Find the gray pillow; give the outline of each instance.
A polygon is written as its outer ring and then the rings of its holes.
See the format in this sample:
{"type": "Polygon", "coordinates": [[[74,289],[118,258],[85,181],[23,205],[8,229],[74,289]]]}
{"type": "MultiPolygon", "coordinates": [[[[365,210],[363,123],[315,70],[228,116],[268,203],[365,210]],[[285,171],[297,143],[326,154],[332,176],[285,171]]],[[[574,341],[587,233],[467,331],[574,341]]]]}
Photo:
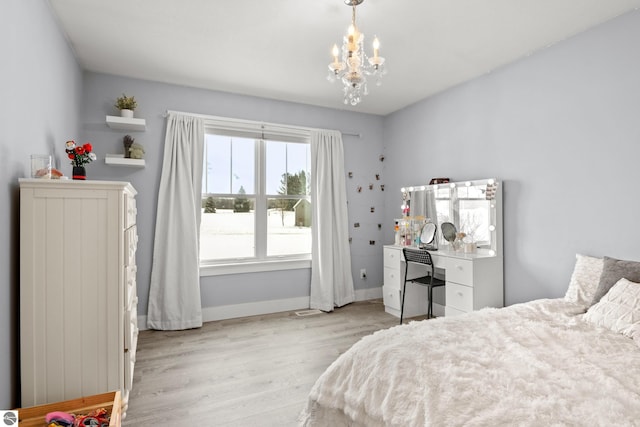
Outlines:
{"type": "Polygon", "coordinates": [[[600,300],[622,277],[633,282],[640,282],[640,262],[621,260],[604,256],[603,269],[598,286],[594,294],[592,305],[600,301],[600,300]]]}

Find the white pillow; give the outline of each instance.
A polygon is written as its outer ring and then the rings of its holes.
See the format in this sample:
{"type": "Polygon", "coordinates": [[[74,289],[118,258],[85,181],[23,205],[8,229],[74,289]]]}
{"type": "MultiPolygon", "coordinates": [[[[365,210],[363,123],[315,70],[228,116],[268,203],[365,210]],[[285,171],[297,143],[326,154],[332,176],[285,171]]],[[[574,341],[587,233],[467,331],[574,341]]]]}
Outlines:
{"type": "Polygon", "coordinates": [[[569,286],[565,295],[565,300],[581,304],[586,308],[592,304],[593,298],[598,287],[603,269],[603,259],[577,254],[574,270],[570,280],[569,286]]]}
{"type": "Polygon", "coordinates": [[[601,300],[590,308],[584,316],[584,320],[598,326],[606,327],[615,332],[621,333],[631,338],[638,339],[638,329],[640,326],[640,283],[631,282],[623,277],[615,284],[601,300]]]}

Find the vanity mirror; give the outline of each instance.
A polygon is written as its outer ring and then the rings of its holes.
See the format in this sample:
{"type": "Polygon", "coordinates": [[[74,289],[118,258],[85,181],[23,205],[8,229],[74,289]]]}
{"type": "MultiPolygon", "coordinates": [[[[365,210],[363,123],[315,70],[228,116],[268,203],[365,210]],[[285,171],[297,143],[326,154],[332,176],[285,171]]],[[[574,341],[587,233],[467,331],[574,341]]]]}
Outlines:
{"type": "Polygon", "coordinates": [[[420,245],[419,243],[420,248],[427,249],[435,250],[438,248],[435,244],[435,240],[437,228],[436,224],[432,222],[427,222],[422,228],[420,235],[420,245]]]}
{"type": "Polygon", "coordinates": [[[451,244],[455,241],[456,237],[456,229],[455,225],[449,222],[445,222],[441,225],[443,238],[451,244]]]}
{"type": "Polygon", "coordinates": [[[401,189],[403,194],[403,212],[406,218],[424,219],[427,224],[433,223],[435,230],[440,229],[440,233],[434,232],[435,237],[433,244],[443,250],[454,250],[452,242],[456,241],[456,234],[465,236],[459,244],[467,251],[474,251],[478,248],[487,250],[491,254],[497,254],[501,249],[501,193],[499,183],[494,179],[477,180],[442,184],[407,187],[401,189]],[[449,222],[452,227],[444,225],[449,222]],[[448,234],[451,239],[445,239],[448,234]]]}

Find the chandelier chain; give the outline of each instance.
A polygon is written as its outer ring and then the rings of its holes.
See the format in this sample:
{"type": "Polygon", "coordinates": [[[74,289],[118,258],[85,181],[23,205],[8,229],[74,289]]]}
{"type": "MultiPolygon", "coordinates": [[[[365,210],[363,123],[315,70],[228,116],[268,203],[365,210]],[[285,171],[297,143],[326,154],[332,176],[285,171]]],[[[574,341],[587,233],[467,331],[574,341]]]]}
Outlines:
{"type": "Polygon", "coordinates": [[[356,25],[356,4],[353,4],[352,9],[352,25],[355,27],[353,28],[357,28],[356,25]]]}

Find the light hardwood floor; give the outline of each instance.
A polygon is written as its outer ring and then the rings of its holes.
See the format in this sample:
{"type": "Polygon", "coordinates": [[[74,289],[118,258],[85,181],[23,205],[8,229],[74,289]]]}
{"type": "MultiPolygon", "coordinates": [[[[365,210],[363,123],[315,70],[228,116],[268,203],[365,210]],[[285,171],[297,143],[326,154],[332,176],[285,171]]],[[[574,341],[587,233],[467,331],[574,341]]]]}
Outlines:
{"type": "Polygon", "coordinates": [[[165,426],[174,425],[197,426],[276,426],[280,427],[295,426],[297,417],[304,405],[309,391],[320,374],[341,354],[362,337],[377,330],[397,325],[399,320],[385,312],[381,300],[354,303],[329,313],[300,317],[293,312],[282,313],[206,323],[201,329],[174,332],[144,331],[140,333],[133,385],[124,426],[165,426]]]}

